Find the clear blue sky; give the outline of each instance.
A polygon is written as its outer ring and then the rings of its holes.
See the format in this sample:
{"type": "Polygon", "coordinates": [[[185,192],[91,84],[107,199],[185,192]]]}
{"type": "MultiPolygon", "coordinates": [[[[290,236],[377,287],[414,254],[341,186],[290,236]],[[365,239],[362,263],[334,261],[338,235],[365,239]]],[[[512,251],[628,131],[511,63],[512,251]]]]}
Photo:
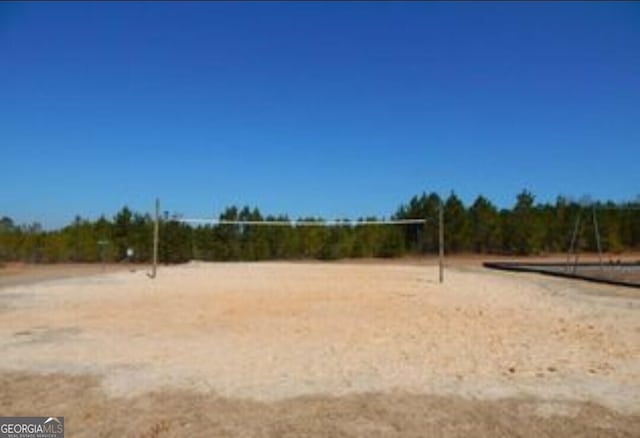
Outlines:
{"type": "Polygon", "coordinates": [[[151,211],[154,196],[160,196],[165,209],[191,216],[216,214],[231,203],[257,205],[263,212],[334,217],[392,214],[400,203],[423,191],[456,192],[467,204],[482,193],[502,207],[511,205],[519,191],[530,188],[540,201],[553,201],[558,194],[622,200],[635,198],[640,192],[640,3],[346,3],[101,3],[0,3],[0,213],[21,221],[40,221],[48,227],[62,226],[77,214],[90,218],[113,213],[125,204],[139,211],[151,211]]]}

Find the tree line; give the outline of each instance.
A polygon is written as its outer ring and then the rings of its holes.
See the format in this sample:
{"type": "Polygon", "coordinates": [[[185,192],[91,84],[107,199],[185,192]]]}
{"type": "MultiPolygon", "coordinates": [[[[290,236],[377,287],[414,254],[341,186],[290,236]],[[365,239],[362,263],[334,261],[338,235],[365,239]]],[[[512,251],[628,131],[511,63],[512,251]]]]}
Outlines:
{"type": "MultiPolygon", "coordinates": [[[[317,259],[330,260],[343,258],[390,257],[436,253],[438,249],[438,213],[442,204],[445,224],[445,252],[450,253],[473,253],[526,255],[565,252],[575,233],[577,247],[582,251],[596,251],[599,243],[604,251],[615,253],[640,249],[640,201],[622,203],[606,202],[575,202],[559,196],[554,203],[536,203],[534,195],[526,190],[518,194],[512,208],[498,208],[485,196],[479,196],[467,207],[453,191],[445,200],[433,192],[415,196],[398,208],[390,219],[426,218],[427,223],[390,226],[371,225],[353,226],[348,223],[330,227],[305,227],[287,226],[271,227],[244,225],[188,225],[177,220],[177,216],[165,212],[160,224],[159,260],[164,263],[177,263],[193,260],[229,261],[283,259],[317,259]]],[[[77,216],[72,223],[58,230],[44,230],[38,223],[18,225],[8,216],[0,218],[0,261],[45,262],[119,262],[127,259],[127,249],[133,249],[132,262],[148,262],[152,259],[153,218],[148,214],[134,212],[124,207],[111,218],[103,217],[93,221],[77,216]]],[[[248,221],[291,221],[287,215],[264,215],[256,208],[230,206],[225,209],[218,219],[248,221]]],[[[323,222],[322,218],[306,217],[299,220],[323,222]]],[[[368,221],[380,219],[374,216],[359,219],[368,221]]]]}

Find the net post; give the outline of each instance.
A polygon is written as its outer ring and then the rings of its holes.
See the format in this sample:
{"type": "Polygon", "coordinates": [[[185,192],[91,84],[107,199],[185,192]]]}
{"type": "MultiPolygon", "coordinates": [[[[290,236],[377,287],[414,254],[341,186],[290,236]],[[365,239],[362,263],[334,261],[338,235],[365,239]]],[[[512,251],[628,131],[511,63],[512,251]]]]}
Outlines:
{"type": "Polygon", "coordinates": [[[440,203],[438,218],[439,226],[439,283],[444,283],[444,205],[442,201],[440,203]]]}
{"type": "Polygon", "coordinates": [[[157,273],[157,267],[159,235],[159,213],[160,207],[158,198],[156,198],[155,205],[154,229],[153,240],[152,270],[149,278],[155,278],[157,273]]]}

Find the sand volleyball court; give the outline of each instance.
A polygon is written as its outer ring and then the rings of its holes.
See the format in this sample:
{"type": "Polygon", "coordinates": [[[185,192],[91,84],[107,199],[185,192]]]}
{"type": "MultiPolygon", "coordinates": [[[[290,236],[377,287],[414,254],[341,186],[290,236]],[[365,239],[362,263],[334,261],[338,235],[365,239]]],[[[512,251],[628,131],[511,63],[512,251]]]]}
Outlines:
{"type": "Polygon", "coordinates": [[[416,263],[285,263],[195,263],[161,268],[157,279],[151,281],[143,270],[100,273],[6,286],[0,289],[0,406],[7,415],[30,415],[43,409],[65,417],[69,436],[289,436],[423,436],[429,433],[444,436],[537,436],[541,434],[593,436],[640,436],[640,300],[632,294],[617,294],[614,287],[518,273],[498,272],[470,266],[448,269],[445,284],[437,284],[437,268],[416,263]]]}

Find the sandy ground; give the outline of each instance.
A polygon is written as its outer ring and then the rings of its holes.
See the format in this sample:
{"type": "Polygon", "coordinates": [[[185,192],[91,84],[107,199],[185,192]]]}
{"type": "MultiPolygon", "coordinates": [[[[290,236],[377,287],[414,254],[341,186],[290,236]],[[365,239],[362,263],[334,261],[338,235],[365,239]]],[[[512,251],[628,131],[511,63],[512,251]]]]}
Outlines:
{"type": "Polygon", "coordinates": [[[65,264],[34,264],[10,262],[8,263],[0,264],[0,288],[4,288],[19,285],[30,284],[57,279],[72,278],[130,270],[134,271],[147,269],[146,265],[106,264],[89,263],[65,264]]]}
{"type": "Polygon", "coordinates": [[[147,279],[144,270],[116,272],[0,288],[0,409],[4,415],[64,415],[71,436],[257,436],[548,436],[640,436],[640,297],[613,287],[524,274],[490,271],[471,264],[446,270],[446,284],[437,284],[437,268],[416,263],[197,263],[160,269],[157,280],[147,279]]]}

